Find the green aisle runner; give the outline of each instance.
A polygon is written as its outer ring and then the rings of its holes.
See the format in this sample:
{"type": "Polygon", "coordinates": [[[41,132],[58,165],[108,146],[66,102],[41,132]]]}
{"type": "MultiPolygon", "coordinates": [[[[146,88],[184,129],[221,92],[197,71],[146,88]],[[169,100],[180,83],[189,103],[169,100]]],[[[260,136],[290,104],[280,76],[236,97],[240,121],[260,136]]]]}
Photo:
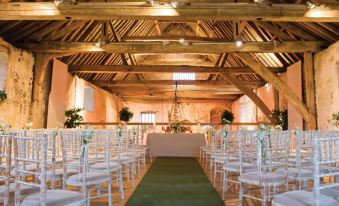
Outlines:
{"type": "Polygon", "coordinates": [[[208,180],[195,158],[178,158],[162,157],[156,159],[149,170],[128,201],[126,206],[222,206],[224,205],[222,200],[208,180]]]}

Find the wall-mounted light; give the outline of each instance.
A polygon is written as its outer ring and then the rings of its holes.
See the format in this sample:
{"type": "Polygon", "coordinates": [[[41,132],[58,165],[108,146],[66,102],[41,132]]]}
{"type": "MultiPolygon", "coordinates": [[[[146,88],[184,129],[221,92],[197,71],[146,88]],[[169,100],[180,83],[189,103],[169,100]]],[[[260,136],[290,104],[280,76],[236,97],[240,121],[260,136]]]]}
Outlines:
{"type": "Polygon", "coordinates": [[[266,83],[265,86],[267,89],[269,87],[269,83],[266,83]]]}

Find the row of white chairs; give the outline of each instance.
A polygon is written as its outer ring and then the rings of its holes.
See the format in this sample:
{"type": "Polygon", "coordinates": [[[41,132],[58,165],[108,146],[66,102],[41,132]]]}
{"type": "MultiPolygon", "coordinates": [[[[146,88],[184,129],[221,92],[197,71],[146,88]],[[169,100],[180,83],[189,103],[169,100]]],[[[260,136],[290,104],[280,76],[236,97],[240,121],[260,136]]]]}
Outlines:
{"type": "Polygon", "coordinates": [[[237,189],[236,192],[239,192],[239,205],[242,205],[244,198],[250,198],[259,201],[265,206],[272,201],[274,205],[278,206],[287,205],[319,205],[319,196],[321,205],[338,205],[339,193],[339,188],[336,184],[336,179],[339,175],[339,132],[337,131],[298,131],[294,132],[286,131],[275,131],[267,132],[264,138],[258,138],[257,131],[233,131],[221,130],[219,131],[210,131],[209,136],[210,141],[206,146],[201,148],[201,155],[200,159],[204,168],[209,171],[213,178],[213,183],[215,186],[217,177],[220,174],[223,191],[223,198],[225,198],[225,193],[230,189],[237,189]],[[306,190],[315,192],[306,192],[306,190]]]}
{"type": "Polygon", "coordinates": [[[108,196],[108,205],[112,205],[112,195],[111,186],[112,182],[118,184],[121,199],[124,199],[123,182],[123,175],[134,185],[135,174],[140,175],[140,170],[145,167],[147,147],[141,144],[143,136],[140,131],[134,129],[130,130],[118,128],[113,130],[73,129],[49,130],[29,130],[9,131],[6,133],[0,133],[0,179],[3,183],[0,182],[0,201],[6,206],[12,201],[17,205],[90,205],[91,199],[108,196]]]}

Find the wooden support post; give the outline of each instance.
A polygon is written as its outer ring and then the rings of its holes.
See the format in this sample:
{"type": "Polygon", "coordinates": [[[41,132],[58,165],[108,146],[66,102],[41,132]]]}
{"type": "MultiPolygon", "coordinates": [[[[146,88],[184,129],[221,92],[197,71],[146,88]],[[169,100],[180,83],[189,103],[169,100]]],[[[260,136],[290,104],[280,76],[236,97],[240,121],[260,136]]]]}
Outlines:
{"type": "Polygon", "coordinates": [[[276,110],[280,110],[279,105],[279,92],[275,89],[273,89],[274,103],[274,109],[276,110]]]}
{"type": "Polygon", "coordinates": [[[313,57],[312,53],[308,52],[309,53],[304,53],[303,72],[304,78],[304,82],[306,98],[306,103],[309,110],[310,116],[309,122],[307,124],[307,129],[310,130],[316,130],[317,128],[316,112],[315,93],[314,71],[313,57]]]}
{"type": "Polygon", "coordinates": [[[49,90],[50,83],[51,79],[49,75],[48,63],[51,58],[51,54],[46,54],[36,53],[36,60],[34,69],[33,86],[33,90],[31,108],[31,117],[33,124],[33,128],[41,128],[46,127],[47,121],[48,102],[49,90]]]}
{"type": "Polygon", "coordinates": [[[249,66],[256,72],[266,81],[272,84],[272,86],[276,89],[285,97],[287,101],[291,103],[295,108],[302,116],[308,124],[310,121],[310,113],[307,107],[298,96],[294,93],[292,89],[283,82],[277,75],[273,73],[262,64],[257,61],[249,54],[241,53],[237,53],[236,55],[246,64],[249,66]]]}
{"type": "Polygon", "coordinates": [[[226,73],[221,73],[222,76],[228,81],[235,86],[251,99],[256,105],[264,114],[271,122],[275,122],[273,120],[271,111],[269,109],[262,100],[258,97],[256,93],[254,93],[252,89],[243,84],[239,82],[240,81],[233,76],[233,75],[226,73]]]}

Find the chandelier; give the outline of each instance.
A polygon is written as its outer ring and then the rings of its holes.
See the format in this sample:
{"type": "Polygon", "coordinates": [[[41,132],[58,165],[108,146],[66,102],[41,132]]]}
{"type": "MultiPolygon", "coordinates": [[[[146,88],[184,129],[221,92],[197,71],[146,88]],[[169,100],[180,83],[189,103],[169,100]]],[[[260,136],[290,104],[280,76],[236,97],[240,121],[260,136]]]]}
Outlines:
{"type": "Polygon", "coordinates": [[[178,122],[180,122],[185,119],[184,116],[183,108],[181,104],[181,100],[179,94],[177,81],[176,84],[174,94],[174,96],[171,109],[168,115],[169,123],[178,122]]]}

